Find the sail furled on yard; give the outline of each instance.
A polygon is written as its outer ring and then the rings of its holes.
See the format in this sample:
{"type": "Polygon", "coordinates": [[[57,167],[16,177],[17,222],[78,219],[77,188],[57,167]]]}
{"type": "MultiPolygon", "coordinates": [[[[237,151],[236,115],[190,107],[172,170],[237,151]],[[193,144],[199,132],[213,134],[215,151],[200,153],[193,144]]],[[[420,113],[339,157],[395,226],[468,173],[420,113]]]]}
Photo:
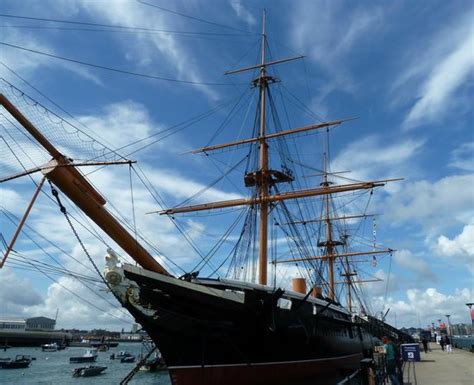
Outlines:
{"type": "Polygon", "coordinates": [[[4,79],[0,79],[0,92],[2,100],[0,107],[0,181],[22,174],[29,170],[39,169],[52,159],[51,154],[33,138],[6,108],[4,104],[10,103],[36,127],[49,142],[54,143],[59,152],[73,159],[75,163],[81,163],[124,160],[121,156],[105,144],[92,137],[87,128],[77,121],[68,121],[61,117],[51,109],[46,107],[4,79]]]}

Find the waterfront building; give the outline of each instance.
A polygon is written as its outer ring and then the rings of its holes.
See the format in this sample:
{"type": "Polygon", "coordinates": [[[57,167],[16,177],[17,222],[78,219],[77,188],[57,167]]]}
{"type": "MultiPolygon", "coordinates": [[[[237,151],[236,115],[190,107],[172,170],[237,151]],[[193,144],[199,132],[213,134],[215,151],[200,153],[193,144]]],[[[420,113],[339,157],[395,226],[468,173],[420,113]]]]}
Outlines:
{"type": "Polygon", "coordinates": [[[25,330],[26,326],[26,321],[24,320],[6,320],[0,319],[0,330],[15,330],[13,331],[25,330]]]}
{"type": "Polygon", "coordinates": [[[56,320],[54,319],[49,318],[40,316],[41,317],[35,317],[26,319],[26,329],[29,330],[39,330],[44,331],[55,330],[56,320]]]}

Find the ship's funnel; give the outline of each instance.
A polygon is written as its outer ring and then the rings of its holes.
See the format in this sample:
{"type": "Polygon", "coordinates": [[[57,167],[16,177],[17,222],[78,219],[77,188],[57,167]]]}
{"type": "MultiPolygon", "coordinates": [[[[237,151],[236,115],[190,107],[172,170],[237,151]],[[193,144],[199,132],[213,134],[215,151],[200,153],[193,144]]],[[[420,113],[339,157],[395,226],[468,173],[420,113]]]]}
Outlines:
{"type": "Polygon", "coordinates": [[[303,294],[306,294],[306,283],[305,278],[293,278],[292,281],[292,287],[293,291],[303,294]]]}
{"type": "Polygon", "coordinates": [[[320,286],[317,286],[313,287],[311,294],[314,297],[320,297],[322,294],[322,288],[320,286]]]}

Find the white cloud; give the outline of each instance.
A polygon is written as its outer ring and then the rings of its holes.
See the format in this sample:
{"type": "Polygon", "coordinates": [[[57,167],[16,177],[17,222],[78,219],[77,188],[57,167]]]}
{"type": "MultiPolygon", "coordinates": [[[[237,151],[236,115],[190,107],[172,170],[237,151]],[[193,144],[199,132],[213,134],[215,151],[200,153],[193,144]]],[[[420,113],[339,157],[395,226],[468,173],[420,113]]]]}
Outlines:
{"type": "Polygon", "coordinates": [[[341,150],[332,162],[331,167],[333,171],[349,170],[354,172],[348,176],[355,179],[364,180],[378,178],[384,178],[397,177],[401,175],[405,177],[413,173],[413,169],[408,166],[409,162],[420,150],[424,144],[424,140],[415,140],[409,139],[402,141],[387,143],[383,137],[374,135],[363,138],[350,144],[345,148],[341,150]]]}
{"type": "Polygon", "coordinates": [[[292,15],[292,38],[295,47],[299,47],[300,51],[308,52],[311,58],[322,64],[329,70],[333,67],[333,71],[339,69],[344,64],[337,61],[347,55],[362,41],[368,39],[373,39],[373,32],[382,26],[382,18],[383,14],[381,8],[358,8],[348,9],[343,2],[329,2],[325,3],[305,2],[295,3],[295,10],[292,15]],[[318,23],[314,22],[314,14],[318,14],[318,23]]]}
{"type": "MultiPolygon", "coordinates": [[[[202,82],[202,71],[192,53],[193,45],[188,46],[171,34],[137,34],[125,39],[123,35],[116,41],[126,49],[124,57],[134,64],[138,64],[142,66],[156,68],[158,63],[159,68],[167,67],[170,73],[175,74],[171,78],[178,78],[195,82],[202,82]]],[[[80,3],[84,9],[94,17],[115,24],[135,27],[139,26],[143,28],[159,28],[165,30],[179,30],[182,26],[175,18],[171,18],[165,13],[146,5],[126,0],[117,0],[112,8],[107,2],[81,0],[80,3]]],[[[217,93],[209,87],[200,85],[193,86],[212,99],[217,99],[217,93]]],[[[156,75],[164,76],[163,71],[156,75]]]]}
{"type": "Polygon", "coordinates": [[[424,327],[441,318],[446,321],[445,314],[451,314],[451,323],[466,323],[469,317],[465,303],[472,301],[473,291],[467,288],[456,289],[451,293],[444,293],[435,288],[428,288],[424,290],[414,289],[408,289],[406,292],[406,300],[400,300],[393,298],[386,299],[384,304],[384,298],[380,297],[374,299],[374,304],[380,308],[386,309],[390,308],[388,322],[395,325],[395,316],[397,319],[396,323],[398,327],[405,326],[424,327]]]}
{"type": "Polygon", "coordinates": [[[453,151],[451,157],[451,161],[449,166],[460,169],[461,170],[474,172],[474,141],[464,143],[453,151]]]}
{"type": "Polygon", "coordinates": [[[21,208],[23,208],[26,202],[16,191],[6,188],[0,188],[0,204],[1,208],[13,212],[18,213],[16,212],[21,212],[21,208]]]}
{"type": "MultiPolygon", "coordinates": [[[[151,182],[162,192],[167,194],[175,198],[182,199],[187,198],[206,188],[205,184],[200,183],[181,175],[177,172],[170,170],[162,169],[146,170],[146,173],[151,182]]],[[[243,197],[237,193],[227,192],[214,188],[209,188],[198,197],[197,202],[208,202],[224,200],[238,199],[243,197]]]]}
{"type": "Polygon", "coordinates": [[[465,263],[471,272],[474,273],[474,224],[467,224],[463,229],[461,233],[451,239],[444,235],[440,235],[437,240],[436,246],[434,248],[438,255],[449,258],[459,263],[465,263]]]}
{"type": "MultiPolygon", "coordinates": [[[[101,84],[100,79],[88,69],[82,66],[40,55],[20,50],[12,47],[1,46],[1,61],[9,68],[25,77],[32,77],[33,73],[42,68],[52,69],[57,68],[72,72],[80,76],[97,84],[101,84]]],[[[35,34],[6,28],[2,28],[3,36],[2,40],[7,43],[18,46],[54,55],[59,55],[56,48],[51,44],[47,44],[35,34]]],[[[0,76],[12,80],[14,84],[18,79],[4,66],[0,65],[0,76]]]]}
{"type": "Polygon", "coordinates": [[[471,72],[474,66],[474,59],[472,47],[472,36],[467,36],[443,61],[434,68],[428,79],[426,79],[420,90],[420,98],[411,109],[404,121],[404,125],[409,128],[417,126],[435,120],[444,115],[451,105],[450,99],[458,88],[463,84],[471,72]]]}
{"type": "Polygon", "coordinates": [[[113,148],[121,147],[149,135],[153,131],[158,131],[161,127],[152,121],[146,108],[142,105],[130,100],[110,104],[104,107],[101,112],[96,115],[82,116],[76,118],[88,128],[90,133],[99,139],[105,139],[105,143],[113,148]]]}
{"type": "Polygon", "coordinates": [[[3,317],[8,316],[19,316],[22,314],[27,314],[27,308],[31,306],[37,305],[43,302],[41,295],[36,291],[29,279],[21,278],[8,267],[5,267],[0,270],[0,286],[3,290],[0,290],[0,313],[3,317]]]}
{"type": "MultiPolygon", "coordinates": [[[[395,292],[401,288],[403,284],[405,284],[403,277],[397,275],[391,271],[386,271],[382,269],[378,269],[375,273],[372,274],[373,278],[381,281],[372,282],[364,283],[362,286],[365,293],[370,293],[370,297],[382,296],[386,293],[391,293],[395,292]]],[[[375,311],[374,307],[372,310],[375,311]]]]}
{"type": "Polygon", "coordinates": [[[133,322],[133,318],[123,309],[120,306],[116,300],[110,293],[106,293],[105,290],[94,287],[94,291],[87,290],[83,285],[75,279],[70,277],[61,277],[49,286],[44,304],[33,306],[28,309],[28,313],[32,315],[54,315],[59,309],[58,328],[71,328],[80,326],[82,328],[93,328],[99,325],[104,327],[117,329],[119,327],[133,322]],[[108,298],[106,299],[98,297],[96,293],[100,293],[102,297],[108,298]]]}
{"type": "Polygon", "coordinates": [[[256,20],[254,16],[246,9],[240,0],[230,0],[230,4],[232,8],[238,17],[242,18],[248,25],[253,26],[256,24],[256,20]]]}
{"type": "Polygon", "coordinates": [[[429,236],[439,234],[440,230],[447,228],[454,225],[469,223],[474,214],[474,195],[472,191],[472,186],[474,186],[474,174],[460,175],[446,176],[435,182],[431,182],[424,180],[413,182],[408,181],[403,183],[402,190],[397,194],[390,197],[386,203],[386,213],[389,218],[399,224],[416,223],[422,226],[428,232],[429,236]]]}
{"type": "Polygon", "coordinates": [[[313,99],[311,103],[318,112],[326,112],[327,108],[323,103],[327,96],[336,90],[355,94],[358,80],[349,72],[347,57],[352,54],[357,47],[380,36],[383,25],[383,13],[382,8],[375,7],[369,8],[346,7],[343,2],[332,1],[328,2],[319,2],[306,1],[294,3],[294,11],[290,14],[291,45],[300,52],[304,52],[310,60],[323,67],[329,76],[323,85],[318,84],[318,94],[313,99]],[[316,23],[314,15],[318,15],[316,23]]]}
{"type": "Polygon", "coordinates": [[[403,70],[393,84],[392,91],[394,91],[393,100],[396,105],[409,100],[410,106],[403,123],[405,128],[412,128],[425,124],[432,124],[443,118],[461,103],[460,96],[456,94],[459,89],[467,83],[474,67],[474,54],[472,48],[472,12],[466,12],[466,14],[443,27],[437,34],[426,37],[421,36],[415,40],[416,45],[401,55],[401,65],[403,70]]]}
{"type": "Polygon", "coordinates": [[[418,278],[427,281],[431,281],[435,279],[435,276],[431,269],[430,265],[424,260],[422,256],[418,255],[414,255],[410,250],[399,250],[394,253],[393,257],[395,262],[405,271],[413,271],[418,274],[418,278]]]}

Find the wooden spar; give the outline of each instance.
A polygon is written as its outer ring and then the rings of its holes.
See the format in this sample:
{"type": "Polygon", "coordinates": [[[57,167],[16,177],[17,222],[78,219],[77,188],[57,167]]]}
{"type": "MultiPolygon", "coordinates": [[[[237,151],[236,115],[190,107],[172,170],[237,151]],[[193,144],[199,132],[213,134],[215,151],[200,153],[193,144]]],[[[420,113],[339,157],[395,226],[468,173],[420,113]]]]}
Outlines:
{"type": "Polygon", "coordinates": [[[263,137],[251,138],[244,139],[240,140],[216,145],[203,147],[192,151],[190,153],[194,154],[216,150],[228,147],[241,145],[260,141],[263,139],[267,140],[277,138],[279,137],[308,131],[341,124],[347,121],[353,120],[356,118],[347,118],[305,126],[269,134],[263,137]]]}
{"type": "Polygon", "coordinates": [[[43,185],[46,177],[43,177],[38,185],[28,206],[16,229],[11,241],[10,242],[3,258],[0,262],[0,270],[4,265],[17,239],[26,220],[43,185]]]}
{"type": "Polygon", "coordinates": [[[391,180],[384,180],[358,183],[335,186],[321,187],[310,189],[291,191],[267,196],[265,199],[259,198],[245,198],[208,203],[181,207],[171,208],[160,211],[149,212],[148,214],[154,213],[158,213],[161,215],[169,215],[190,212],[225,208],[239,206],[261,204],[264,200],[267,202],[274,202],[292,199],[303,198],[350,191],[369,189],[383,186],[388,182],[395,180],[395,179],[391,180]]]}
{"type": "Polygon", "coordinates": [[[268,146],[265,139],[266,131],[266,89],[268,85],[268,80],[266,74],[265,60],[266,34],[265,30],[266,22],[266,13],[264,9],[263,17],[261,65],[259,79],[260,101],[260,122],[259,141],[260,149],[259,153],[260,173],[260,179],[259,198],[261,199],[259,215],[259,282],[262,286],[267,284],[267,252],[268,230],[268,203],[267,199],[269,195],[268,180],[267,176],[268,170],[268,146]]]}
{"type": "MultiPolygon", "coordinates": [[[[124,161],[107,161],[89,162],[71,163],[58,165],[57,167],[65,167],[100,166],[104,165],[127,164],[131,164],[136,163],[136,161],[126,160],[124,161]]],[[[30,169],[26,170],[23,172],[11,175],[7,177],[0,179],[0,183],[12,180],[41,171],[48,166],[43,166],[37,167],[30,169]]]]}
{"type": "Polygon", "coordinates": [[[263,62],[260,64],[246,67],[235,70],[226,71],[224,74],[226,75],[240,73],[247,71],[248,71],[259,68],[260,69],[264,67],[268,67],[274,65],[280,64],[304,58],[304,54],[299,56],[291,57],[269,62],[263,62]]]}
{"type": "MultiPolygon", "coordinates": [[[[355,219],[359,218],[372,217],[376,215],[377,214],[362,214],[358,215],[346,216],[336,217],[332,217],[328,218],[332,221],[341,220],[355,219]]],[[[325,221],[325,219],[308,219],[310,220],[297,221],[284,223],[283,225],[304,224],[310,223],[321,222],[325,221]]]]}
{"type": "Polygon", "coordinates": [[[60,153],[38,130],[6,97],[0,94],[0,103],[50,154],[54,158],[47,167],[42,170],[44,175],[53,183],[90,218],[121,247],[141,266],[146,269],[159,273],[169,275],[165,268],[158,263],[138,242],[104,207],[106,201],[94,188],[74,166],[70,167],[63,166],[71,164],[70,160],[60,153]]]}
{"type": "MultiPolygon", "coordinates": [[[[332,258],[339,258],[356,256],[369,255],[387,253],[391,253],[397,250],[393,249],[386,249],[382,250],[377,250],[358,252],[352,252],[337,254],[333,254],[332,258]]],[[[304,261],[315,260],[324,260],[328,259],[328,255],[320,255],[318,256],[311,256],[302,258],[298,258],[285,260],[277,260],[273,262],[277,264],[282,263],[288,263],[304,261]]]]}
{"type": "MultiPolygon", "coordinates": [[[[380,282],[384,280],[382,279],[379,278],[375,279],[361,280],[351,281],[353,283],[363,283],[376,282],[380,282]]],[[[347,282],[345,281],[336,281],[335,284],[347,284],[347,282]]]]}
{"type": "Polygon", "coordinates": [[[3,94],[0,94],[0,104],[30,133],[48,152],[53,158],[58,159],[64,157],[33,125],[3,94]]]}

